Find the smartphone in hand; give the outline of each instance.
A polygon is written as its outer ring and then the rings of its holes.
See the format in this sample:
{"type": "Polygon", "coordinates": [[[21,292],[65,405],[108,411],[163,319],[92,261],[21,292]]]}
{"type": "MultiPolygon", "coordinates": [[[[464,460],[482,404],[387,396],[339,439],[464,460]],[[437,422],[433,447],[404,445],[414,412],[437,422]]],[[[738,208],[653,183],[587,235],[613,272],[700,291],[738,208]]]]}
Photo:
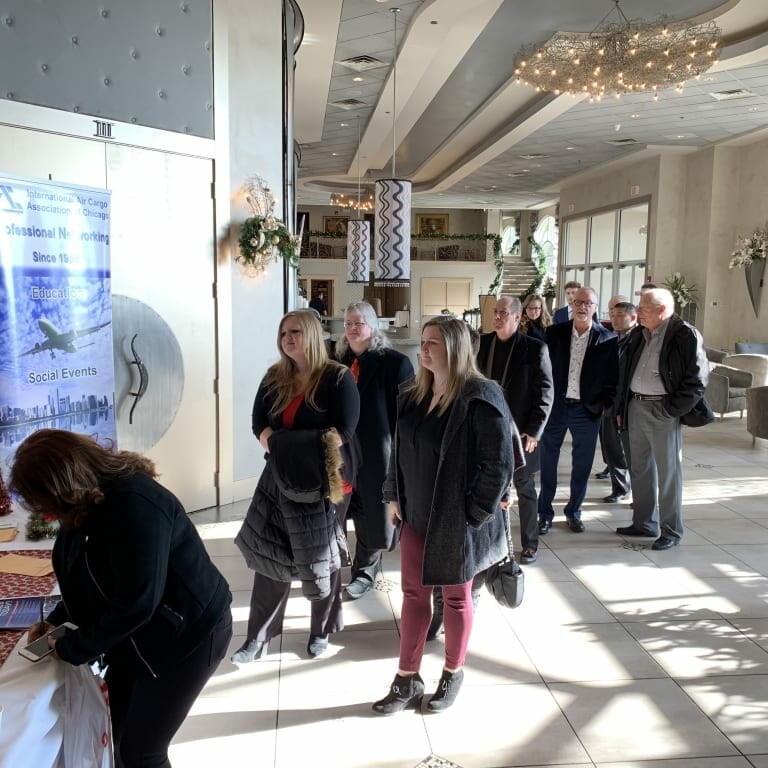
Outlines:
{"type": "Polygon", "coordinates": [[[53,652],[54,649],[49,646],[49,638],[58,639],[69,632],[77,629],[79,627],[68,622],[60,625],[31,643],[24,647],[19,649],[19,654],[31,661],[36,662],[53,652]]]}

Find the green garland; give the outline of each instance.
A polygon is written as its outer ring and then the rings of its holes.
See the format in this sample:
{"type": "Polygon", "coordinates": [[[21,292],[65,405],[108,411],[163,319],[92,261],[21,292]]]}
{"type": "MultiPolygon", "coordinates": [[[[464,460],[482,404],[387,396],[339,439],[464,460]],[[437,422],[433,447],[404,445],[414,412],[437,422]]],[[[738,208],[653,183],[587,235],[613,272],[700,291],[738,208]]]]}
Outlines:
{"type": "Polygon", "coordinates": [[[539,295],[548,298],[555,296],[555,290],[554,283],[551,278],[546,278],[547,272],[547,259],[546,254],[542,248],[535,240],[532,236],[528,236],[527,241],[531,246],[536,256],[536,263],[537,275],[527,289],[519,298],[523,300],[530,295],[539,295]]]}
{"type": "Polygon", "coordinates": [[[298,238],[290,233],[283,222],[272,217],[264,217],[256,215],[247,219],[242,223],[238,242],[240,253],[238,259],[241,263],[253,266],[258,269],[264,269],[269,262],[281,257],[291,266],[299,266],[298,238]]]}
{"type": "Polygon", "coordinates": [[[26,527],[26,536],[29,541],[37,541],[48,538],[48,539],[55,538],[59,529],[59,523],[48,519],[43,514],[37,513],[30,513],[26,527]]]}

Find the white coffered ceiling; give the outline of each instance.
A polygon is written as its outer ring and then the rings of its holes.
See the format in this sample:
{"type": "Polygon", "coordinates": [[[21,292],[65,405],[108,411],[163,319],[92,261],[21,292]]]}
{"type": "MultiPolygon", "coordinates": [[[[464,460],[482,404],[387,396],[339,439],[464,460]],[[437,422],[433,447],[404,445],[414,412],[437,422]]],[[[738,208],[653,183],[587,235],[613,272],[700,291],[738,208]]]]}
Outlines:
{"type": "Polygon", "coordinates": [[[723,30],[722,62],[699,80],[687,84],[683,94],[665,90],[657,102],[648,94],[636,94],[595,104],[565,96],[542,95],[514,81],[512,60],[522,44],[544,41],[556,31],[589,31],[614,5],[610,0],[303,0],[306,38],[297,55],[296,136],[303,149],[298,192],[299,204],[327,204],[332,190],[351,190],[356,186],[358,118],[361,131],[360,168],[365,178],[390,176],[392,148],[392,69],[395,17],[389,9],[399,7],[397,26],[396,170],[414,182],[414,207],[511,208],[539,207],[556,198],[563,181],[611,163],[658,151],[691,151],[768,128],[768,0],[649,0],[620,0],[627,17],[653,20],[665,13],[675,20],[715,18],[723,30]],[[338,62],[363,55],[379,61],[372,68],[358,72],[338,62]],[[740,89],[747,95],[722,101],[711,94],[740,89]],[[347,110],[333,104],[351,99],[361,103],[347,110]]]}

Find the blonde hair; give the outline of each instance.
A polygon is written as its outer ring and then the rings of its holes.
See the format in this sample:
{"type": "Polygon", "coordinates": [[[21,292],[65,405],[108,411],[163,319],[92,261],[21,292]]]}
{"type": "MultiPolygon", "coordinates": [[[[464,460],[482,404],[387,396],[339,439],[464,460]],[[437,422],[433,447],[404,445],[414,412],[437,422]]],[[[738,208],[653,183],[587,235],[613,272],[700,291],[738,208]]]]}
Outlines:
{"type": "Polygon", "coordinates": [[[535,294],[529,294],[522,303],[522,315],[520,324],[522,332],[527,333],[528,328],[532,320],[527,315],[525,311],[533,300],[539,301],[541,305],[541,310],[540,321],[542,328],[548,328],[552,323],[552,319],[543,297],[535,294]]]}
{"type": "Polygon", "coordinates": [[[282,318],[278,328],[277,339],[277,347],[280,354],[280,360],[269,368],[264,379],[267,393],[273,397],[273,404],[269,413],[276,414],[281,413],[296,395],[295,386],[295,377],[298,372],[295,362],[282,351],[281,336],[283,327],[287,320],[296,319],[301,327],[303,338],[303,351],[309,365],[309,376],[306,390],[305,401],[309,407],[316,411],[320,410],[315,401],[317,390],[324,373],[328,367],[338,368],[340,377],[347,368],[329,359],[323,335],[323,329],[317,314],[312,310],[301,309],[288,312],[282,318]]]}
{"type": "MultiPolygon", "coordinates": [[[[477,367],[473,351],[469,328],[464,321],[453,318],[437,316],[423,324],[422,331],[429,327],[437,327],[446,345],[448,372],[446,391],[440,402],[438,414],[442,416],[471,380],[483,378],[477,367]]],[[[412,399],[420,403],[430,392],[434,379],[433,373],[421,365],[415,377],[407,386],[404,391],[409,392],[412,399]]]]}

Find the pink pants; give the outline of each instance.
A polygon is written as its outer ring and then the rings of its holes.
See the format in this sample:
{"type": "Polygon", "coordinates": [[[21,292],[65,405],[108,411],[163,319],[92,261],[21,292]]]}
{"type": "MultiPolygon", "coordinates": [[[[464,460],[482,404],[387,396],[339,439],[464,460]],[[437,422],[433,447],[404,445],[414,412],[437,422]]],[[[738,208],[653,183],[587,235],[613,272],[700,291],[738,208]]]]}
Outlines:
{"type": "MultiPolygon", "coordinates": [[[[401,575],[403,595],[399,666],[402,671],[416,672],[420,669],[427,633],[432,615],[432,586],[424,586],[421,581],[425,539],[404,522],[400,542],[401,554],[401,575]]],[[[471,597],[472,579],[461,585],[443,585],[445,641],[445,668],[456,669],[463,667],[473,622],[473,606],[471,597]]]]}

